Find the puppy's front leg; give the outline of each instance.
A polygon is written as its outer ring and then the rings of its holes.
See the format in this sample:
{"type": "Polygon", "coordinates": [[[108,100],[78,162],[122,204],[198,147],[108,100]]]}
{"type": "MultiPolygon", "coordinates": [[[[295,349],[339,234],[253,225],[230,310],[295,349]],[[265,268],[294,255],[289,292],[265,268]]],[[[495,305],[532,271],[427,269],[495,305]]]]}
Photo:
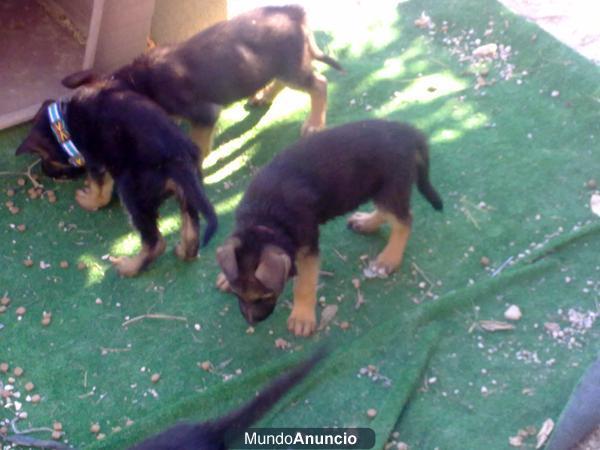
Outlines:
{"type": "Polygon", "coordinates": [[[109,173],[105,171],[101,172],[98,172],[90,170],[86,181],[86,187],[83,189],[78,189],[76,192],[76,201],[81,207],[89,211],[94,211],[107,205],[110,201],[112,197],[114,182],[109,173]]]}
{"type": "Polygon", "coordinates": [[[319,255],[307,248],[299,249],[296,260],[297,273],[294,283],[294,295],[292,311],[288,319],[288,330],[298,336],[308,336],[313,333],[316,327],[316,315],[315,311],[316,303],[316,295],[320,264],[319,259],[319,255]]]}

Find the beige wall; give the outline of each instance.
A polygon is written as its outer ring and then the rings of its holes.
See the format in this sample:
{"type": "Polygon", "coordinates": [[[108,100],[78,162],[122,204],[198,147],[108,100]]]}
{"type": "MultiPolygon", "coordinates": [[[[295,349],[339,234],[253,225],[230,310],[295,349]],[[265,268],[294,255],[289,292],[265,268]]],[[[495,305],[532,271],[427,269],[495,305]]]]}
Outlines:
{"type": "Polygon", "coordinates": [[[97,70],[104,72],[111,71],[131,61],[145,50],[150,30],[155,0],[105,0],[105,6],[103,11],[99,37],[94,65],[97,70]]]}
{"type": "Polygon", "coordinates": [[[151,35],[155,42],[160,45],[179,42],[188,38],[199,31],[217,22],[227,18],[227,0],[156,0],[155,11],[152,23],[151,35]]]}

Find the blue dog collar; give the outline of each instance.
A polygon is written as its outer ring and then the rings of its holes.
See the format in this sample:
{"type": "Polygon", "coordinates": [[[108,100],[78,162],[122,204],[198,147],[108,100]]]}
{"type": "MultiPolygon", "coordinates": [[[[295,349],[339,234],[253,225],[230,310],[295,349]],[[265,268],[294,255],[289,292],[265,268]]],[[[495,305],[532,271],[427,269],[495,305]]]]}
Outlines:
{"type": "Polygon", "coordinates": [[[72,140],[67,128],[66,123],[61,113],[58,102],[53,102],[48,106],[47,110],[50,123],[50,127],[56,139],[64,151],[69,157],[69,163],[73,166],[78,167],[82,167],[85,165],[85,161],[82,155],[77,148],[72,140]]]}

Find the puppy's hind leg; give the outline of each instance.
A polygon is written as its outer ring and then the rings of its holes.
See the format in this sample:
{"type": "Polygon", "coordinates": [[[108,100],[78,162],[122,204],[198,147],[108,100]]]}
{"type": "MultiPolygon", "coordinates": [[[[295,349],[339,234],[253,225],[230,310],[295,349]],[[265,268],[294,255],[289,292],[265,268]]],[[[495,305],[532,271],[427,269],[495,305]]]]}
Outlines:
{"type": "Polygon", "coordinates": [[[197,145],[200,150],[199,159],[199,163],[201,167],[202,161],[210,154],[212,150],[216,124],[208,125],[196,124],[192,124],[190,132],[190,136],[193,142],[197,145]]]}
{"type": "Polygon", "coordinates": [[[382,212],[377,209],[370,213],[360,212],[356,212],[349,217],[347,221],[347,226],[352,230],[359,233],[367,234],[376,232],[380,227],[386,221],[385,216],[382,212]]]}
{"type": "Polygon", "coordinates": [[[326,120],[327,98],[327,79],[322,75],[317,73],[313,73],[311,79],[311,84],[304,90],[311,96],[311,109],[309,117],[305,121],[302,127],[301,131],[302,137],[319,131],[325,127],[326,120]]]}
{"type": "Polygon", "coordinates": [[[121,275],[127,277],[131,277],[135,276],[152,262],[165,251],[166,245],[165,241],[160,232],[157,225],[158,213],[158,209],[160,205],[160,197],[151,192],[147,192],[140,186],[133,186],[129,180],[119,183],[119,190],[122,200],[130,215],[134,226],[140,232],[142,244],[142,249],[137,255],[130,257],[112,257],[111,261],[121,275]]]}
{"type": "Polygon", "coordinates": [[[178,258],[184,261],[188,261],[194,259],[198,255],[199,245],[199,215],[197,210],[190,205],[182,198],[178,197],[178,201],[180,205],[181,217],[181,222],[180,241],[175,248],[175,253],[178,258]]]}
{"type": "Polygon", "coordinates": [[[271,104],[274,100],[277,95],[285,88],[285,84],[279,80],[275,79],[270,83],[266,86],[257,92],[251,97],[249,98],[248,103],[251,106],[266,106],[271,104]]]}
{"type": "Polygon", "coordinates": [[[387,244],[370,267],[376,274],[385,276],[397,269],[401,265],[405,249],[410,235],[412,219],[410,215],[400,220],[395,214],[383,212],[383,215],[390,226],[390,236],[387,244]]]}

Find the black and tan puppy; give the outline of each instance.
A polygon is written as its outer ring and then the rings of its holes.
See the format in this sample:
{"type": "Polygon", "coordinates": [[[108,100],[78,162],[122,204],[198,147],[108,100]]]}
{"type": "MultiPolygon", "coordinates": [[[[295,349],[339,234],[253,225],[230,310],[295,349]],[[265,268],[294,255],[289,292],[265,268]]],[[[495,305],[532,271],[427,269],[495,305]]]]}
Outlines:
{"type": "Polygon", "coordinates": [[[69,102],[46,101],[37,114],[29,135],[17,150],[17,154],[28,153],[43,153],[50,149],[55,156],[52,161],[42,160],[47,170],[77,170],[84,165],[91,183],[87,190],[78,190],[76,199],[82,207],[92,211],[109,203],[114,183],[135,227],[141,234],[142,248],[139,254],[133,257],[116,258],[112,261],[122,276],[133,276],[146,267],[165,250],[165,242],[158,229],[157,222],[160,204],[169,196],[174,195],[180,205],[182,221],[181,240],[176,249],[177,256],[184,260],[195,258],[199,247],[199,212],[204,216],[208,224],[204,234],[203,244],[207,243],[216,230],[217,222],[215,213],[201,186],[198,164],[198,151],[193,142],[179,130],[162,109],[145,97],[123,88],[121,83],[113,80],[95,84],[78,90],[69,102]]]}
{"type": "MultiPolygon", "coordinates": [[[[341,70],[340,65],[317,47],[312,33],[307,26],[305,12],[300,6],[260,7],[229,20],[217,23],[180,44],[152,49],[138,58],[132,63],[116,71],[111,77],[121,80],[130,89],[148,97],[165,109],[169,114],[190,120],[192,124],[192,137],[205,156],[210,152],[214,127],[222,106],[253,95],[250,101],[255,104],[268,104],[286,86],[301,90],[309,94],[311,98],[311,111],[302,129],[303,134],[321,129],[325,126],[327,95],[327,79],[314,71],[311,62],[316,59],[341,70]]],[[[97,80],[98,76],[89,70],[72,74],[62,81],[65,86],[72,88],[97,80]]]]}
{"type": "Polygon", "coordinates": [[[410,197],[413,182],[435,209],[442,210],[442,201],[430,183],[428,175],[429,160],[426,138],[412,126],[381,120],[372,120],[352,123],[323,131],[303,139],[278,155],[254,177],[236,211],[236,227],[234,233],[217,251],[217,259],[222,269],[216,284],[223,290],[232,290],[238,298],[241,311],[248,322],[253,323],[264,319],[271,314],[288,278],[295,275],[293,308],[288,321],[288,329],[296,335],[307,336],[315,330],[316,293],[319,270],[319,225],[335,217],[351,211],[368,200],[373,200],[377,209],[371,213],[356,213],[347,220],[351,229],[363,233],[375,232],[386,221],[391,227],[388,243],[372,264],[375,272],[390,273],[400,265],[411,228],[410,197]]]}
{"type": "Polygon", "coordinates": [[[315,365],[323,358],[325,352],[322,348],[310,358],[288,372],[280,376],[262,391],[252,400],[242,407],[226,416],[213,421],[198,423],[182,423],[171,428],[134,446],[129,450],[221,450],[229,448],[241,437],[246,429],[259,420],[293,387],[304,379],[315,365]]]}

